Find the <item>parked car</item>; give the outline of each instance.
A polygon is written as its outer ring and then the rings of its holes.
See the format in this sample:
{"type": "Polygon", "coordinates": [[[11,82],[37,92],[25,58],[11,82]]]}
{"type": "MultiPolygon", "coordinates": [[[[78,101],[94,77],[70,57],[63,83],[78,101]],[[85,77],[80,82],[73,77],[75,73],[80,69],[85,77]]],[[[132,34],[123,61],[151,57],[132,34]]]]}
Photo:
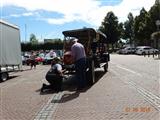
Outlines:
{"type": "Polygon", "coordinates": [[[22,64],[25,65],[29,65],[30,63],[30,56],[29,55],[26,55],[22,56],[22,64]]]}
{"type": "Polygon", "coordinates": [[[56,54],[56,56],[61,58],[63,55],[63,51],[61,50],[54,50],[54,51],[56,54]]]}
{"type": "Polygon", "coordinates": [[[135,53],[135,48],[133,47],[128,47],[121,49],[116,53],[123,54],[131,54],[135,53]]]}
{"type": "Polygon", "coordinates": [[[37,64],[42,63],[44,60],[44,58],[40,57],[36,57],[35,60],[37,64]]]}
{"type": "Polygon", "coordinates": [[[122,54],[122,50],[124,49],[120,49],[115,52],[118,54],[122,54]]]}
{"type": "Polygon", "coordinates": [[[140,46],[136,47],[136,54],[140,55],[147,54],[151,54],[156,53],[156,54],[160,51],[157,49],[155,49],[149,46],[140,46]]]}
{"type": "Polygon", "coordinates": [[[44,58],[43,61],[43,65],[51,64],[52,60],[53,62],[53,57],[50,56],[50,53],[47,53],[44,58]]]}

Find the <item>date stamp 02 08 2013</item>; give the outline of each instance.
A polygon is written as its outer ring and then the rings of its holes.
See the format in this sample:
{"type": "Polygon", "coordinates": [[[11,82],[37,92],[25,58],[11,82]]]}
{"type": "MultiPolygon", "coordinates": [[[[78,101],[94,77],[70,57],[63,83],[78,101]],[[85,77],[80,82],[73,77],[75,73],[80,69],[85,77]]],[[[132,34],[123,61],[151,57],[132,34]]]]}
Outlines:
{"type": "Polygon", "coordinates": [[[146,112],[151,112],[151,107],[126,107],[125,110],[125,112],[143,112],[148,113],[146,112]]]}

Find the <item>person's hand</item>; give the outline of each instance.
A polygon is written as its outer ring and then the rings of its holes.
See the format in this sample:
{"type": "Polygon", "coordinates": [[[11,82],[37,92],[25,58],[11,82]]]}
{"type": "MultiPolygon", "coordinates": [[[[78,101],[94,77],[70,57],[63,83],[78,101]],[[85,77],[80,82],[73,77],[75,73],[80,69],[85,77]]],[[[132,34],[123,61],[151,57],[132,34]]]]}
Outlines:
{"type": "Polygon", "coordinates": [[[65,69],[63,69],[62,72],[63,73],[67,70],[65,69]]]}

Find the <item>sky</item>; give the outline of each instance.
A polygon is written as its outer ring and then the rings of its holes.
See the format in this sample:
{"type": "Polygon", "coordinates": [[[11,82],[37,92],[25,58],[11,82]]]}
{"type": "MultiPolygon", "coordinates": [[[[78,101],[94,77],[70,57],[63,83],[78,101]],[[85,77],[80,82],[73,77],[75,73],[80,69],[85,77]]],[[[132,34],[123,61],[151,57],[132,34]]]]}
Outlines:
{"type": "Polygon", "coordinates": [[[139,13],[143,6],[147,11],[148,11],[155,2],[155,0],[0,0],[0,13],[1,19],[8,22],[16,25],[19,27],[21,35],[21,41],[24,42],[28,42],[30,37],[30,34],[34,33],[39,41],[43,41],[43,39],[53,39],[58,38],[63,39],[63,35],[62,32],[66,30],[79,29],[85,27],[91,27],[95,29],[99,28],[100,25],[104,18],[107,14],[109,11],[113,11],[114,13],[118,18],[119,22],[123,22],[127,20],[127,16],[130,11],[134,16],[140,15],[139,14],[139,13]]]}

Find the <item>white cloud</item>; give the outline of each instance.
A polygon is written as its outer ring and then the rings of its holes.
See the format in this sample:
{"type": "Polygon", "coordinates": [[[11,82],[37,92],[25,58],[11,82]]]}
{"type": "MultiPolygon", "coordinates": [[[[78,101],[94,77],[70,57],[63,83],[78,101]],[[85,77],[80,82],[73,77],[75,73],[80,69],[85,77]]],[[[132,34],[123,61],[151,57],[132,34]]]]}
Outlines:
{"type": "MultiPolygon", "coordinates": [[[[129,12],[132,12],[134,16],[139,14],[139,9],[140,11],[143,6],[146,10],[149,10],[152,5],[154,4],[155,0],[137,0],[139,1],[133,0],[123,0],[120,4],[112,6],[100,6],[101,4],[101,0],[40,0],[36,1],[30,0],[1,0],[1,5],[4,6],[9,5],[13,5],[18,7],[22,7],[29,11],[46,10],[44,11],[55,12],[65,15],[61,18],[47,18],[43,19],[42,17],[42,20],[44,20],[51,24],[63,24],[69,22],[76,21],[74,20],[80,21],[84,21],[94,26],[99,26],[106,15],[107,12],[109,11],[113,11],[120,21],[123,21],[127,19],[127,16],[129,12]]],[[[31,15],[31,13],[29,14],[23,14],[23,16],[27,16],[31,15]]],[[[111,2],[111,0],[108,1],[109,2],[111,2]]],[[[106,1],[105,3],[107,3],[107,1],[107,0],[106,1]]]]}
{"type": "Polygon", "coordinates": [[[29,16],[33,16],[35,14],[32,12],[25,12],[27,13],[17,14],[11,14],[10,17],[19,17],[23,16],[28,17],[29,16]]]}
{"type": "Polygon", "coordinates": [[[134,16],[139,15],[139,13],[143,6],[147,11],[151,8],[150,7],[155,3],[155,0],[137,0],[139,1],[133,0],[123,0],[123,2],[117,6],[113,8],[114,13],[119,17],[121,21],[123,21],[127,19],[127,16],[130,11],[134,16]]]}

